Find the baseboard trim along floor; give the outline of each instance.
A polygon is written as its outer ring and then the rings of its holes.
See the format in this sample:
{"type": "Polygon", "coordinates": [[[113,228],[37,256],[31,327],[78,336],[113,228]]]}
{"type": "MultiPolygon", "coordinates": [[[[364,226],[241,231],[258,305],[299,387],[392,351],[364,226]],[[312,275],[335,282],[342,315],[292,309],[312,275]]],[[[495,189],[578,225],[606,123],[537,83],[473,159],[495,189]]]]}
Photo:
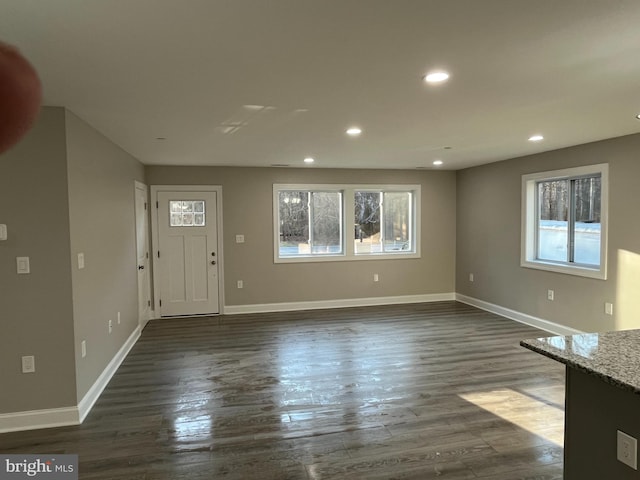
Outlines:
{"type": "Polygon", "coordinates": [[[89,413],[105,388],[141,335],[142,329],[139,325],[132,333],[77,406],[0,414],[0,433],[4,433],[57,427],[81,424],[89,413]]]}
{"type": "Polygon", "coordinates": [[[455,294],[455,300],[507,318],[518,322],[544,330],[552,334],[565,336],[586,333],[579,330],[526,314],[474,298],[459,294],[455,294]]]}
{"type": "Polygon", "coordinates": [[[283,312],[288,311],[309,310],[339,308],[352,307],[360,307],[386,305],[418,303],[424,303],[455,300],[455,293],[443,293],[441,294],[428,294],[397,296],[377,297],[317,301],[272,303],[267,304],[235,305],[225,306],[224,313],[228,315],[258,313],[283,312]]]}

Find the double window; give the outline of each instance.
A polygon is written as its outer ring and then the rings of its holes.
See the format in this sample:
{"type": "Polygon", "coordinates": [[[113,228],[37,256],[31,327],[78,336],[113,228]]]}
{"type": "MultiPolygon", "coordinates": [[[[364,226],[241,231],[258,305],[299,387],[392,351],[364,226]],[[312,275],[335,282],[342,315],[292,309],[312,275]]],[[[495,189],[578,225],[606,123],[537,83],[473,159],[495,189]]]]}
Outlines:
{"type": "Polygon", "coordinates": [[[417,225],[420,189],[417,185],[404,186],[336,185],[274,185],[274,258],[275,262],[338,260],[347,260],[373,258],[418,257],[419,229],[417,225]]]}
{"type": "Polygon", "coordinates": [[[523,202],[522,245],[521,266],[542,269],[602,279],[606,279],[607,200],[608,167],[605,163],[589,166],[527,175],[523,175],[523,202]]]}

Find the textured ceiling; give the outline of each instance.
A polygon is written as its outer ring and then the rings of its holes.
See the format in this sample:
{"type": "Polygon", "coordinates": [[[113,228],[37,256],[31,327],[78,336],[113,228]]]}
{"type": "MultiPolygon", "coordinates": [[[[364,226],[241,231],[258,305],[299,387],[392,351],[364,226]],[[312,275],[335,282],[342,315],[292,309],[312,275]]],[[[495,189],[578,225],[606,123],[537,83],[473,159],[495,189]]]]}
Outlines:
{"type": "Polygon", "coordinates": [[[639,132],[640,91],[640,0],[117,0],[0,0],[0,39],[17,45],[37,68],[44,82],[45,104],[67,107],[145,164],[267,166],[275,164],[302,166],[303,157],[314,156],[314,167],[367,168],[432,168],[434,159],[443,159],[445,169],[456,169],[552,149],[639,132]],[[420,80],[427,71],[440,68],[450,71],[450,81],[434,87],[420,80]],[[365,132],[358,138],[348,138],[343,131],[356,124],[365,132]],[[544,134],[545,140],[536,144],[526,141],[534,133],[544,134]]]}

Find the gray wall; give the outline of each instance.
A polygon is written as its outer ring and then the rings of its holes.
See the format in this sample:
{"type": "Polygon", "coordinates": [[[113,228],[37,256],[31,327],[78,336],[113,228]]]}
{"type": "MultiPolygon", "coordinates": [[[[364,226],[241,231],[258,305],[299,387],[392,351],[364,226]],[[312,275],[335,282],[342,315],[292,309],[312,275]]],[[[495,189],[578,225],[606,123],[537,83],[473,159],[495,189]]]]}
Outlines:
{"type": "Polygon", "coordinates": [[[70,256],[69,213],[67,191],[65,132],[65,111],[61,108],[44,108],[35,126],[20,144],[0,156],[0,222],[8,225],[8,240],[0,243],[0,413],[76,406],[70,256]],[[16,275],[16,256],[29,256],[31,261],[31,275],[16,275]],[[22,355],[35,355],[37,373],[21,374],[21,359],[22,355]]]}
{"type": "Polygon", "coordinates": [[[640,396],[619,386],[606,383],[601,379],[570,367],[567,370],[567,397],[565,416],[564,480],[600,480],[604,479],[627,480],[638,480],[640,473],[617,460],[617,431],[619,430],[635,438],[640,437],[640,418],[637,413],[640,408],[640,396]]]}
{"type": "Polygon", "coordinates": [[[640,189],[637,184],[640,177],[640,135],[632,135],[462,170],[457,172],[457,225],[456,292],[583,331],[602,331],[640,327],[640,225],[638,209],[640,205],[640,189]],[[591,164],[609,163],[609,213],[608,280],[599,280],[524,268],[520,267],[521,197],[521,176],[525,174],[591,164]],[[614,303],[614,316],[604,315],[604,302],[614,303]],[[555,302],[547,301],[547,289],[555,290],[555,302]],[[469,282],[469,273],[474,273],[475,281],[469,282]]]}
{"type": "Polygon", "coordinates": [[[200,184],[223,185],[225,305],[244,305],[427,294],[450,293],[454,292],[455,234],[455,172],[437,171],[358,170],[195,167],[173,167],[147,166],[146,171],[148,185],[165,185],[200,184]],[[355,261],[288,264],[273,264],[273,232],[272,187],[274,183],[421,184],[422,208],[421,259],[355,261]],[[235,234],[245,234],[245,244],[235,244],[235,234]],[[244,281],[244,288],[238,290],[235,283],[240,279],[244,281]],[[381,275],[378,283],[373,282],[373,273],[381,275]]]}
{"type": "Polygon", "coordinates": [[[76,406],[137,326],[138,322],[134,203],[134,180],[144,180],[144,170],[141,164],[80,119],[63,108],[45,107],[34,127],[18,146],[0,156],[0,223],[7,223],[9,241],[0,242],[0,383],[0,413],[76,406]],[[16,256],[30,256],[31,275],[16,275],[16,256]],[[21,374],[22,355],[35,355],[36,374],[21,374]],[[86,269],[77,269],[77,254],[85,253],[86,269]],[[80,342],[87,339],[88,356],[80,359],[80,342]],[[111,318],[114,324],[113,334],[108,335],[107,322],[111,318]],[[121,311],[121,325],[116,322],[117,311],[121,311]]]}
{"type": "Polygon", "coordinates": [[[138,325],[137,282],[134,195],[134,180],[144,181],[144,169],[142,164],[72,113],[66,111],[66,124],[70,234],[77,387],[77,401],[81,400],[108,364],[138,325]],[[85,257],[85,269],[78,269],[77,253],[83,253],[85,257]],[[87,357],[81,358],[80,343],[84,339],[87,343],[87,357]],[[108,320],[113,322],[112,334],[108,333],[108,320]],[[121,325],[117,323],[117,312],[121,313],[121,325]]]}

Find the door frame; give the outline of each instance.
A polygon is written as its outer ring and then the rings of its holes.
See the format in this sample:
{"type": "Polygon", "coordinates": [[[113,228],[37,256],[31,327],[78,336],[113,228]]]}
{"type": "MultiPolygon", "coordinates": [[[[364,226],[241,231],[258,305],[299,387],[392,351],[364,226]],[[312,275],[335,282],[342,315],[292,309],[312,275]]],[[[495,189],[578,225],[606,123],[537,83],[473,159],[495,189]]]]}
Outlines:
{"type": "Polygon", "coordinates": [[[152,212],[151,219],[152,237],[153,277],[154,309],[156,319],[161,319],[160,294],[160,286],[158,252],[159,239],[158,216],[158,207],[157,198],[159,192],[216,192],[216,216],[218,264],[218,290],[219,314],[223,314],[225,306],[224,299],[224,263],[223,240],[223,227],[222,186],[218,185],[150,185],[152,212]]]}
{"type": "MultiPolygon", "coordinates": [[[[145,183],[135,180],[134,183],[134,205],[136,221],[136,270],[138,267],[138,263],[137,252],[139,241],[137,234],[138,209],[137,200],[137,191],[140,190],[144,192],[145,200],[144,217],[145,215],[146,247],[147,251],[150,255],[151,250],[150,225],[150,215],[151,209],[146,207],[150,205],[149,196],[149,188],[145,183]]],[[[139,325],[143,328],[149,320],[155,316],[151,303],[146,310],[146,315],[140,318],[140,302],[141,300],[138,295],[138,318],[139,325]]],[[[144,287],[150,301],[152,297],[151,292],[151,284],[153,281],[151,272],[148,271],[144,287]]],[[[151,266],[151,259],[147,257],[147,267],[151,266]]]]}

